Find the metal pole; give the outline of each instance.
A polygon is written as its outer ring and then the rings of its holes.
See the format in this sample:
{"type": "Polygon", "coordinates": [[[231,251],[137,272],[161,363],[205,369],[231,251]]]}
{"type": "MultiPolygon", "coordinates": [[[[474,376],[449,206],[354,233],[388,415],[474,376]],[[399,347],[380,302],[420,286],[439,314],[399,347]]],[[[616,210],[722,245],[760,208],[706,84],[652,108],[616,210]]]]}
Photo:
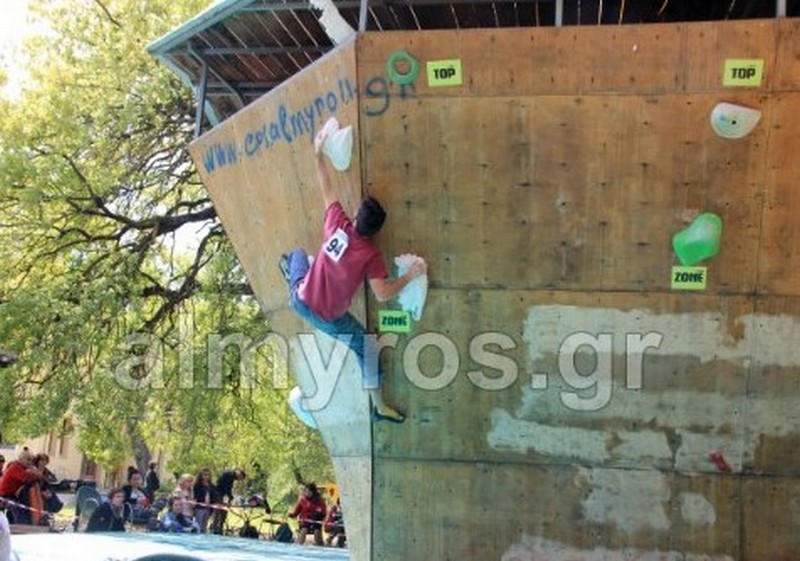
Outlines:
{"type": "Polygon", "coordinates": [[[777,0],[776,5],[776,16],[779,17],[786,17],[787,5],[787,4],[786,0],[777,0]]]}
{"type": "Polygon", "coordinates": [[[361,0],[360,4],[359,21],[359,30],[358,28],[359,33],[363,33],[366,31],[367,17],[367,8],[368,0],[361,0]]]}
{"type": "Polygon", "coordinates": [[[556,0],[555,5],[555,26],[560,28],[563,24],[563,0],[556,0]]]}
{"type": "Polygon", "coordinates": [[[198,104],[196,112],[195,127],[195,138],[199,137],[202,132],[202,128],[206,98],[206,92],[208,76],[208,65],[204,59],[202,62],[202,69],[198,92],[197,95],[197,102],[198,104]]]}

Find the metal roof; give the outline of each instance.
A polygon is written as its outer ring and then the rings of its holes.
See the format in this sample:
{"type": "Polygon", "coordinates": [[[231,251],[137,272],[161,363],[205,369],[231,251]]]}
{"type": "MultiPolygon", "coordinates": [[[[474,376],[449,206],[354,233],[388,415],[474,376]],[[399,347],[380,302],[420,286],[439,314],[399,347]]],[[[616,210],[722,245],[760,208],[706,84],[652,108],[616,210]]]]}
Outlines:
{"type": "MultiPolygon", "coordinates": [[[[222,121],[290,77],[335,47],[319,20],[321,12],[308,1],[294,0],[219,0],[193,19],[148,46],[149,51],[170,67],[191,87],[199,101],[195,129],[222,121]]],[[[519,27],[566,25],[636,23],[756,18],[778,15],[800,15],[800,0],[779,0],[775,3],[757,0],[592,0],[503,0],[481,1],[437,0],[363,0],[333,0],[333,4],[351,28],[374,31],[519,27]]],[[[330,0],[311,0],[318,5],[330,0]]]]}

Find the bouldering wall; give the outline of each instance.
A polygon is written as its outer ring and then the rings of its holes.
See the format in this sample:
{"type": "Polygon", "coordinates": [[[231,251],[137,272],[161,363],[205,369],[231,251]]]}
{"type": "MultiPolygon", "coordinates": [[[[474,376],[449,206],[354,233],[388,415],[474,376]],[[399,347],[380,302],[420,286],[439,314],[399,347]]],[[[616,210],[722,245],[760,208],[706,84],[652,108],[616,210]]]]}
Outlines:
{"type": "MultiPolygon", "coordinates": [[[[796,221],[800,106],[800,24],[792,19],[672,25],[368,33],[336,50],[192,144],[192,154],[246,273],[277,331],[289,337],[290,365],[306,395],[320,398],[313,413],[331,453],[342,493],[352,560],[494,560],[795,560],[800,549],[800,354],[794,342],[800,335],[800,263],[792,259],[800,234],[796,221]],[[430,266],[427,310],[409,334],[382,334],[388,398],[409,414],[405,425],[371,424],[357,369],[350,361],[339,376],[319,377],[332,348],[322,338],[310,343],[290,311],[277,264],[280,253],[298,244],[313,252],[320,242],[322,206],[314,175],[311,139],[330,115],[355,126],[357,145],[349,171],[332,177],[349,211],[367,191],[382,201],[390,216],[378,240],[388,259],[408,251],[424,255],[430,266]],[[714,213],[723,222],[719,254],[683,271],[671,240],[703,213],[714,213]],[[710,113],[720,101],[760,110],[762,116],[751,133],[739,139],[720,138],[710,126],[710,113]],[[317,353],[317,372],[309,364],[309,349],[317,353]]],[[[378,331],[378,312],[397,306],[361,297],[353,310],[378,331]]]]}
{"type": "MultiPolygon", "coordinates": [[[[800,262],[792,258],[798,240],[800,120],[800,26],[796,19],[671,25],[450,31],[415,33],[366,33],[357,44],[361,156],[364,188],[383,202],[390,216],[379,240],[388,257],[411,250],[429,260],[430,284],[426,313],[410,334],[384,336],[389,395],[409,413],[405,426],[374,426],[373,559],[605,560],[641,559],[794,560],[800,551],[800,352],[794,342],[800,334],[800,262]],[[672,286],[682,273],[671,239],[704,211],[718,215],[723,225],[720,252],[689,273],[690,286],[672,286]],[[736,140],[718,137],[709,123],[712,108],[724,101],[760,110],[762,117],[751,134],[736,140]],[[417,74],[402,50],[420,63],[417,74]]],[[[396,306],[368,301],[368,318],[377,330],[378,311],[396,306]]]]}
{"type": "MultiPolygon", "coordinates": [[[[324,208],[315,173],[313,138],[329,116],[355,126],[357,138],[358,115],[355,42],[351,40],[193,142],[189,149],[249,281],[264,308],[280,345],[288,355],[288,366],[306,398],[305,407],[311,411],[331,455],[345,513],[370,513],[371,504],[372,443],[367,395],[360,387],[361,375],[352,356],[338,369],[330,339],[304,325],[288,307],[288,290],[277,265],[281,254],[300,246],[313,255],[321,243],[324,208]]],[[[361,187],[359,155],[356,149],[348,172],[332,174],[331,180],[346,210],[352,213],[360,200],[361,187]]],[[[371,517],[348,515],[348,546],[354,559],[370,559],[371,517]]],[[[355,299],[352,312],[364,319],[364,296],[355,299]]]]}

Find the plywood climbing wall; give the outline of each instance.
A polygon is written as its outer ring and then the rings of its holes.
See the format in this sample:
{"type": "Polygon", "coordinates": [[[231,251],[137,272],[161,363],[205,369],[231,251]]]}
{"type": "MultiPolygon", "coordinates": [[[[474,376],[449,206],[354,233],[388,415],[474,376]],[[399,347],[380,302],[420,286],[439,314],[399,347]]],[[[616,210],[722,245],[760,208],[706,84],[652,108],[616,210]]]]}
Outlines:
{"type": "MultiPolygon", "coordinates": [[[[323,205],[314,170],[313,137],[329,117],[335,117],[343,124],[358,125],[355,59],[355,43],[351,42],[330,54],[192,143],[190,151],[221,220],[252,286],[269,311],[284,307],[287,300],[285,286],[277,265],[279,256],[294,247],[303,247],[312,254],[321,242],[323,205]]],[[[360,199],[359,155],[357,150],[347,174],[335,174],[331,179],[346,208],[352,212],[360,199]]]]}
{"type": "MultiPolygon", "coordinates": [[[[288,290],[277,265],[281,254],[299,246],[314,255],[322,241],[323,200],[315,175],[313,138],[329,117],[336,117],[344,126],[353,125],[358,139],[358,112],[354,40],[339,48],[192,143],[190,151],[248,279],[286,353],[293,380],[304,391],[331,455],[345,511],[369,513],[371,506],[371,455],[370,422],[367,394],[361,390],[359,368],[351,358],[335,376],[325,377],[323,372],[314,370],[307,357],[307,349],[315,349],[326,363],[331,351],[331,341],[301,322],[288,308],[288,290]]],[[[345,209],[352,213],[360,199],[361,185],[359,150],[354,152],[349,172],[332,174],[332,183],[345,209]]],[[[354,515],[349,521],[349,547],[356,559],[370,559],[371,517],[354,515]]],[[[364,299],[356,298],[351,311],[363,318],[364,299]]]]}
{"type": "MultiPolygon", "coordinates": [[[[378,240],[388,257],[409,251],[424,255],[431,268],[427,312],[410,334],[385,336],[386,394],[409,413],[405,425],[370,425],[368,407],[352,363],[317,419],[338,471],[353,560],[621,560],[626,559],[795,560],[800,549],[800,352],[794,342],[800,335],[800,263],[792,257],[800,239],[797,154],[800,147],[800,25],[795,19],[649,26],[370,33],[339,49],[195,142],[190,149],[248,277],[276,329],[290,336],[303,327],[286,310],[286,290],[275,266],[280,253],[297,244],[315,250],[321,231],[322,202],[315,184],[311,143],[315,131],[331,114],[356,127],[358,146],[349,172],[334,175],[335,187],[351,212],[363,191],[379,197],[390,216],[378,240]],[[672,238],[702,212],[715,212],[723,221],[722,249],[705,266],[703,290],[674,289],[672,238]],[[752,133],[739,141],[719,138],[708,123],[711,110],[721,100],[759,109],[763,116],[752,133]],[[405,87],[390,79],[387,61],[402,48],[420,62],[420,73],[405,87]],[[759,64],[762,74],[755,83],[732,85],[729,78],[746,77],[759,64]],[[460,63],[460,82],[448,71],[460,63]]],[[[361,299],[353,308],[375,328],[378,311],[397,305],[361,299]]],[[[294,372],[302,387],[312,388],[317,374],[307,364],[294,372]]]]}
{"type": "MultiPolygon", "coordinates": [[[[358,41],[359,110],[364,188],[384,202],[391,215],[379,241],[390,256],[412,250],[429,260],[431,288],[423,320],[384,351],[391,398],[409,410],[405,426],[377,426],[374,432],[373,559],[387,561],[414,559],[630,559],[792,560],[800,550],[800,409],[800,355],[794,343],[800,333],[800,262],[792,257],[800,233],[797,189],[800,105],[800,64],[797,20],[523,30],[519,29],[367,34],[358,41]],[[721,251],[705,265],[706,288],[686,292],[671,288],[672,267],[678,264],[671,238],[702,212],[715,212],[724,222],[721,251]],[[721,100],[760,109],[762,118],[752,134],[738,141],[719,138],[708,123],[712,108],[721,100]],[[413,85],[401,86],[388,78],[387,61],[402,48],[422,64],[413,85]],[[760,59],[763,73],[757,84],[732,86],[733,68],[750,68],[760,59]],[[454,67],[461,64],[461,84],[440,85],[428,69],[454,67]]],[[[369,301],[368,316],[374,325],[378,309],[394,306],[369,301]]]]}

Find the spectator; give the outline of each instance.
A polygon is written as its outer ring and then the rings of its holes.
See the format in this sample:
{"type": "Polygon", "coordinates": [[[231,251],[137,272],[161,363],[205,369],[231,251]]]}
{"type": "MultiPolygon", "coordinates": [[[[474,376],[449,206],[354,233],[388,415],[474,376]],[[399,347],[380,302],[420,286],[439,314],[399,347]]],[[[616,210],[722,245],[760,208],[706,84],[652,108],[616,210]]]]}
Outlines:
{"type": "Polygon", "coordinates": [[[339,497],[328,512],[324,522],[324,530],[328,535],[326,539],[326,545],[331,546],[334,540],[336,541],[336,546],[342,549],[345,545],[346,537],[343,516],[339,497]]]}
{"type": "Polygon", "coordinates": [[[193,504],[192,506],[194,477],[189,474],[183,474],[178,479],[177,487],[173,490],[172,497],[177,497],[180,501],[180,505],[184,516],[188,519],[194,519],[193,504]]]}
{"type": "Polygon", "coordinates": [[[132,523],[137,524],[147,524],[153,514],[150,507],[151,503],[141,486],[142,486],[142,478],[141,474],[138,470],[128,471],[128,483],[122,487],[125,497],[124,501],[128,507],[130,514],[132,523]]]}
{"type": "Polygon", "coordinates": [[[53,515],[59,512],[63,507],[63,503],[51,487],[46,481],[29,483],[22,487],[19,492],[19,503],[30,507],[36,510],[17,509],[15,523],[28,525],[49,526],[53,519],[53,515]]]}
{"type": "Polygon", "coordinates": [[[308,533],[313,533],[316,545],[323,545],[322,530],[322,521],[326,518],[327,510],[326,504],[319,491],[315,483],[309,483],[303,487],[301,495],[289,517],[298,519],[298,526],[297,543],[304,544],[308,533]]]}
{"type": "Polygon", "coordinates": [[[269,479],[267,471],[262,468],[258,462],[252,462],[253,472],[248,479],[248,489],[247,493],[249,506],[259,506],[263,505],[266,514],[271,514],[272,510],[268,500],[269,486],[269,479]]]}
{"type": "Polygon", "coordinates": [[[155,493],[160,489],[160,480],[157,471],[157,462],[151,461],[148,466],[148,470],[145,476],[145,486],[144,491],[150,502],[153,503],[155,498],[155,493]]]}
{"type": "MultiPolygon", "coordinates": [[[[236,481],[242,481],[246,479],[246,474],[242,469],[236,468],[232,470],[227,470],[221,473],[217,480],[216,487],[216,503],[226,507],[231,503],[233,497],[233,486],[236,481]]],[[[228,509],[226,508],[218,508],[214,510],[211,529],[213,533],[222,535],[223,531],[228,509]]]]}
{"type": "Polygon", "coordinates": [[[0,454],[0,476],[1,478],[4,468],[5,462],[5,458],[4,456],[0,454]]]}
{"type": "Polygon", "coordinates": [[[114,488],[108,492],[109,501],[101,504],[96,508],[90,517],[85,531],[88,533],[97,532],[126,532],[125,523],[128,519],[126,510],[125,495],[121,488],[114,488]]]}
{"type": "Polygon", "coordinates": [[[127,471],[126,480],[129,481],[132,474],[135,473],[140,473],[137,467],[133,466],[128,466],[127,471]]]}
{"type": "MultiPolygon", "coordinates": [[[[14,501],[18,501],[18,493],[26,484],[37,483],[43,479],[43,474],[33,466],[33,455],[25,448],[19,455],[17,460],[9,463],[6,467],[0,480],[0,498],[5,498],[14,501]]],[[[14,509],[9,509],[9,519],[13,524],[15,515],[14,509]]]]}
{"type": "Polygon", "coordinates": [[[48,469],[49,461],[50,461],[49,456],[45,453],[39,453],[32,457],[33,466],[41,472],[46,482],[51,485],[56,485],[59,481],[56,475],[48,469]]]}
{"type": "Polygon", "coordinates": [[[50,485],[46,485],[41,489],[43,506],[45,512],[49,514],[48,518],[52,520],[52,515],[60,512],[64,505],[56,493],[50,485]]]}
{"type": "MultiPolygon", "coordinates": [[[[16,493],[17,501],[28,508],[18,509],[15,515],[15,523],[38,526],[43,525],[48,525],[51,518],[47,516],[43,495],[44,490],[50,491],[51,484],[56,484],[58,480],[54,473],[47,468],[49,461],[49,456],[43,452],[32,456],[32,465],[42,476],[38,479],[25,484],[16,493]]],[[[52,498],[53,492],[47,493],[52,498]]]]}
{"type": "Polygon", "coordinates": [[[166,532],[189,533],[195,533],[199,532],[199,528],[194,520],[183,513],[183,505],[184,499],[175,496],[171,496],[168,502],[168,509],[161,521],[161,529],[166,532]]]}
{"type": "Polygon", "coordinates": [[[193,498],[195,502],[195,521],[202,533],[207,532],[208,521],[212,513],[212,509],[211,505],[214,500],[216,491],[212,481],[211,471],[207,468],[203,468],[198,474],[193,487],[193,498]]]}

